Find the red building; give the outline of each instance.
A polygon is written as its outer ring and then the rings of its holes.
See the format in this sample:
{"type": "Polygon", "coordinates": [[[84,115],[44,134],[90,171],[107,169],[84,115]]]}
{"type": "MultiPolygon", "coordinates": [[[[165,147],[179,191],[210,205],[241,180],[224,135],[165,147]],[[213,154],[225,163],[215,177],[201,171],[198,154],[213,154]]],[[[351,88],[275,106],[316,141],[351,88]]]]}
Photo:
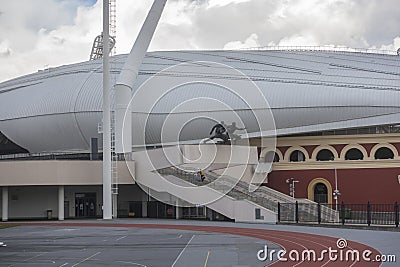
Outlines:
{"type": "MultiPolygon", "coordinates": [[[[399,158],[400,144],[400,135],[396,133],[386,133],[381,134],[371,134],[304,136],[284,137],[278,138],[272,171],[268,176],[267,186],[286,194],[290,194],[290,179],[295,180],[294,193],[296,198],[305,198],[323,203],[335,203],[334,194],[336,188],[339,193],[338,202],[353,203],[370,203],[392,204],[400,201],[400,162],[399,158]]],[[[260,154],[260,158],[272,157],[273,153],[266,149],[262,149],[260,154]]]]}

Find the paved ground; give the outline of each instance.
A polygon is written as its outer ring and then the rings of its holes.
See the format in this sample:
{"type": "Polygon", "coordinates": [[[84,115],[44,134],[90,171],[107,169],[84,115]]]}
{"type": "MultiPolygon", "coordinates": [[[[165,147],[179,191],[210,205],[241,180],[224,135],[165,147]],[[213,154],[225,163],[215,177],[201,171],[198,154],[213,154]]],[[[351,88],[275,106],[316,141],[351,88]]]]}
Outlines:
{"type": "MultiPolygon", "coordinates": [[[[257,252],[267,246],[269,252],[283,248],[287,251],[313,249],[318,253],[322,250],[331,247],[337,249],[336,240],[340,238],[347,238],[347,249],[372,250],[372,255],[385,254],[395,255],[400,262],[400,232],[390,232],[291,226],[189,221],[161,220],[120,219],[111,221],[78,221],[26,223],[19,223],[23,226],[0,229],[0,240],[8,246],[0,248],[0,266],[189,266],[264,266],[272,263],[268,261],[261,262],[257,257],[257,252]]],[[[342,266],[367,266],[366,262],[332,261],[325,257],[322,261],[316,262],[305,261],[273,262],[273,266],[342,266]]],[[[382,266],[399,266],[399,263],[386,263],[382,266]]],[[[378,262],[370,262],[368,266],[379,266],[378,262]]]]}
{"type": "MultiPolygon", "coordinates": [[[[191,266],[263,266],[254,255],[254,251],[259,250],[265,242],[258,239],[233,235],[169,229],[124,228],[116,227],[46,226],[19,226],[11,228],[0,230],[1,239],[8,247],[0,247],[0,266],[146,266],[180,266],[184,267],[191,266]]],[[[271,247],[277,248],[275,244],[269,243],[271,247]]]]}

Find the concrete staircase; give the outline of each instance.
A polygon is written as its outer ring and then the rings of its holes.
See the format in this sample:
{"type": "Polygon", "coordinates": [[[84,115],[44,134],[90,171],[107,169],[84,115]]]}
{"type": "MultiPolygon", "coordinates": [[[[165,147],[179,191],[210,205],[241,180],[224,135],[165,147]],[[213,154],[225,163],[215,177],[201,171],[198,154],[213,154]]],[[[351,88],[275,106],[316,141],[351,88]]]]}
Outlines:
{"type": "MultiPolygon", "coordinates": [[[[228,166],[225,159],[230,159],[233,167],[253,165],[257,165],[258,161],[257,152],[255,147],[250,148],[237,146],[230,147],[226,146],[219,146],[213,147],[214,151],[208,146],[182,145],[136,152],[133,155],[135,168],[135,178],[136,182],[160,194],[164,193],[166,201],[170,201],[172,196],[176,198],[176,203],[181,202],[191,203],[195,205],[204,205],[236,221],[251,222],[266,222],[273,223],[277,222],[278,203],[280,203],[280,213],[282,221],[295,221],[295,203],[298,202],[299,212],[299,217],[305,220],[318,221],[318,204],[306,199],[295,199],[285,194],[264,186],[259,187],[252,193],[249,189],[249,183],[228,175],[220,175],[216,173],[217,169],[221,170],[222,166],[228,166]],[[204,164],[210,162],[210,157],[215,160],[211,167],[205,170],[206,180],[202,182],[197,172],[205,166],[204,164]],[[187,160],[191,157],[197,160],[187,160]],[[236,158],[231,157],[236,154],[236,158]],[[202,157],[197,158],[198,154],[202,157]]],[[[325,206],[321,206],[321,219],[325,222],[336,222],[338,218],[338,212],[325,206]]]]}
{"type": "MultiPolygon", "coordinates": [[[[299,217],[301,221],[307,221],[314,222],[318,220],[318,203],[305,199],[295,199],[287,195],[273,189],[263,186],[259,187],[253,192],[249,192],[249,184],[247,183],[226,175],[220,176],[212,171],[206,171],[206,179],[203,183],[194,168],[193,171],[184,171],[175,167],[171,167],[158,170],[160,174],[172,175],[177,177],[197,186],[208,186],[237,200],[247,200],[263,207],[276,213],[278,212],[278,202],[280,205],[281,221],[295,221],[295,210],[296,200],[298,203],[298,207],[299,217]]],[[[338,212],[325,206],[321,205],[321,220],[325,222],[338,222],[338,212]]]]}
{"type": "MultiPolygon", "coordinates": [[[[247,222],[276,223],[277,219],[276,212],[250,200],[248,195],[243,194],[240,190],[234,189],[231,192],[229,183],[225,180],[210,182],[208,186],[200,186],[200,177],[196,180],[193,174],[179,172],[176,167],[187,165],[187,154],[193,153],[192,149],[198,149],[197,146],[186,145],[179,147],[171,147],[134,152],[133,155],[134,162],[131,163],[131,170],[134,169],[134,176],[137,183],[149,189],[158,195],[157,199],[172,204],[185,202],[194,205],[204,205],[213,210],[237,222],[247,222]]],[[[224,154],[229,150],[221,146],[217,146],[216,158],[220,165],[227,158],[224,154]]],[[[248,150],[248,148],[238,147],[233,147],[233,154],[238,155],[246,155],[243,150],[248,150]]],[[[203,163],[200,159],[196,164],[190,163],[194,170],[199,169],[195,166],[203,166],[203,163]]],[[[235,164],[248,163],[249,158],[242,162],[240,158],[233,159],[235,164]]],[[[206,157],[205,161],[209,160],[207,151],[203,151],[202,155],[206,157]]],[[[250,160],[250,164],[257,164],[257,157],[250,160]]],[[[252,153],[257,155],[256,148],[252,148],[252,153]]],[[[263,201],[259,198],[259,202],[263,201]]]]}

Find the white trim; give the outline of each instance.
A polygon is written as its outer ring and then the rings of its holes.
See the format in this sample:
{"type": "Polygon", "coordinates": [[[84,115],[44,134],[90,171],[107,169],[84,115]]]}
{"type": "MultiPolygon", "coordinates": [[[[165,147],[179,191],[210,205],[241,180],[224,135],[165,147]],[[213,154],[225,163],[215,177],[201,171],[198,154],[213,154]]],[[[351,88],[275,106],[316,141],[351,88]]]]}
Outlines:
{"type": "Polygon", "coordinates": [[[332,152],[334,156],[334,160],[340,159],[338,153],[335,148],[329,145],[320,145],[314,149],[312,153],[311,160],[316,161],[317,161],[316,157],[319,152],[324,149],[326,149],[332,152]]]}
{"type": "Polygon", "coordinates": [[[271,148],[262,148],[261,152],[260,153],[260,162],[265,162],[263,161],[262,161],[265,157],[270,151],[274,151],[279,157],[279,161],[283,161],[284,159],[284,157],[281,151],[277,148],[274,150],[269,149],[271,148]]]}
{"type": "Polygon", "coordinates": [[[363,160],[367,160],[371,159],[368,154],[367,150],[362,145],[358,144],[349,144],[344,147],[343,148],[340,154],[340,160],[345,160],[345,156],[346,154],[349,150],[354,148],[360,150],[360,151],[363,155],[363,160]]]}
{"type": "Polygon", "coordinates": [[[298,150],[304,153],[305,157],[305,161],[309,161],[310,159],[309,155],[307,151],[304,147],[300,146],[291,146],[285,153],[284,160],[281,161],[284,162],[290,162],[290,157],[291,153],[297,150],[298,150]]]}
{"type": "Polygon", "coordinates": [[[395,160],[363,160],[333,161],[323,161],[289,162],[284,162],[274,163],[272,166],[272,171],[295,170],[307,170],[328,169],[332,170],[336,168],[339,169],[368,169],[375,168],[373,169],[395,168],[399,168],[400,164],[400,159],[395,160]]]}
{"type": "Polygon", "coordinates": [[[322,145],[348,144],[372,144],[370,143],[376,144],[377,142],[382,143],[400,143],[400,133],[391,133],[389,134],[374,134],[352,135],[342,135],[320,136],[310,136],[288,137],[277,137],[277,147],[290,146],[322,145]]]}
{"type": "Polygon", "coordinates": [[[393,145],[389,143],[381,143],[377,144],[371,149],[370,154],[370,158],[374,160],[375,160],[375,154],[379,148],[381,148],[385,147],[391,149],[394,155],[394,159],[397,160],[399,159],[399,154],[396,147],[393,145]]]}

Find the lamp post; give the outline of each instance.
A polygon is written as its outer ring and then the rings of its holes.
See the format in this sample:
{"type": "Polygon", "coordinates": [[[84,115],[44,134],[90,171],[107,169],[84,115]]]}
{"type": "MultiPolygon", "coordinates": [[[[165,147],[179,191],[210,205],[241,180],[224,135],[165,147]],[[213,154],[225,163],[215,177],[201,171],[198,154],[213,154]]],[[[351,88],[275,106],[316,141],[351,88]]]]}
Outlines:
{"type": "Polygon", "coordinates": [[[333,193],[333,195],[335,202],[335,209],[338,210],[338,198],[341,194],[338,189],[337,171],[337,170],[335,167],[334,171],[335,169],[335,189],[333,193]]]}
{"type": "Polygon", "coordinates": [[[294,200],[295,196],[295,183],[297,183],[300,181],[293,179],[295,178],[290,178],[286,180],[286,183],[290,184],[289,185],[289,187],[290,197],[291,195],[294,200]]]}

